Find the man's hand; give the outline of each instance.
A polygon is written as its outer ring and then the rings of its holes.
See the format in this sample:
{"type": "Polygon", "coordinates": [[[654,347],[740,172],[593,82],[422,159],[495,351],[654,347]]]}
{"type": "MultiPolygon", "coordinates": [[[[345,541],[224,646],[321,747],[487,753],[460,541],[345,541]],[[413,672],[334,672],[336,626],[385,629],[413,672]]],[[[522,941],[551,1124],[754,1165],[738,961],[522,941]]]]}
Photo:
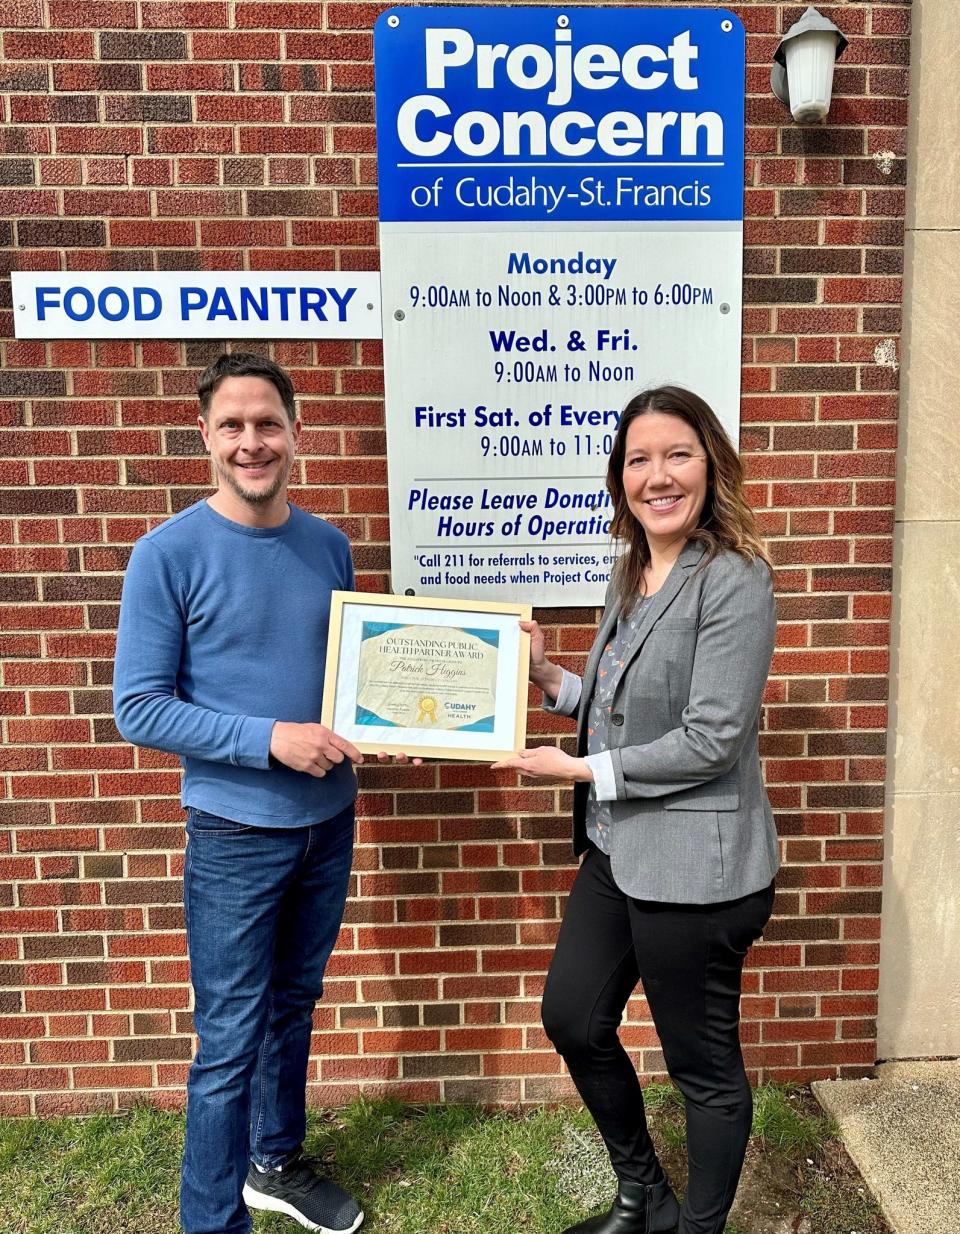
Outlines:
{"type": "Polygon", "coordinates": [[[526,775],[538,778],[569,782],[593,780],[593,774],[585,759],[572,757],[554,746],[546,745],[522,750],[514,757],[492,764],[490,769],[515,769],[526,775]]]}
{"type": "Polygon", "coordinates": [[[320,724],[283,722],[278,721],[273,726],[270,744],[270,755],[284,765],[317,777],[322,777],[335,765],[342,763],[345,758],[357,764],[364,762],[363,756],[351,743],[320,724]]]}

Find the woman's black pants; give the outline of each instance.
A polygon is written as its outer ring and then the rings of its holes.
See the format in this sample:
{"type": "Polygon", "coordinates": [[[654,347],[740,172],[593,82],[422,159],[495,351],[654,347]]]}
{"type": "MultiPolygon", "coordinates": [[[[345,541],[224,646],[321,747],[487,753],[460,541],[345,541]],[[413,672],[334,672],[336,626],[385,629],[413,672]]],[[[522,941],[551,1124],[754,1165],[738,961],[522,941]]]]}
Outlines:
{"type": "Polygon", "coordinates": [[[734,1198],[751,1128],[752,1099],[738,1038],[742,966],[749,946],[760,935],[772,908],[773,886],[735,900],[705,905],[686,905],[631,899],[613,883],[609,858],[591,846],[574,881],[542,999],[544,1028],[567,1067],[607,1146],[615,1172],[621,1180],[651,1184],[663,1177],[646,1125],[639,1079],[616,1033],[626,1004],[639,979],[643,986],[670,1075],[685,1098],[689,1179],[679,1225],[680,1234],[720,1234],[734,1198]]]}

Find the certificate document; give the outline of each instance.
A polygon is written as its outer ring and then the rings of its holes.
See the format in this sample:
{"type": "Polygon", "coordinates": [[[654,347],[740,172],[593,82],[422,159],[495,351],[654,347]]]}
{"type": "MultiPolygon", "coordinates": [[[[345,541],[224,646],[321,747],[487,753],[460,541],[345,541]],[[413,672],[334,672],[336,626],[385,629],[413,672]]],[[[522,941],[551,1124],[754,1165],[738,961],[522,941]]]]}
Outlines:
{"type": "Polygon", "coordinates": [[[362,622],[356,718],[359,724],[440,730],[494,731],[496,701],[499,631],[414,624],[362,622]]]}
{"type": "Polygon", "coordinates": [[[513,752],[525,743],[529,638],[519,627],[519,620],[529,620],[530,606],[334,592],[333,597],[322,722],[366,753],[382,750],[434,757],[493,761],[503,749],[513,752]]]}

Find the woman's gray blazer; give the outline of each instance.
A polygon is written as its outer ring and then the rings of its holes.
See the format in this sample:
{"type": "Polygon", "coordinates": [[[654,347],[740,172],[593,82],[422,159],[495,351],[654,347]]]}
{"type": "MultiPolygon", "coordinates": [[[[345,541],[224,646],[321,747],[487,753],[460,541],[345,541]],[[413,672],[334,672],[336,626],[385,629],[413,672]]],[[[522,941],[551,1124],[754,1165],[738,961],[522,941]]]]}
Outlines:
{"type": "MultiPolygon", "coordinates": [[[[705,549],[692,541],[685,546],[668,577],[644,613],[614,691],[608,738],[618,794],[611,804],[610,855],[615,882],[627,895],[646,900],[703,904],[734,899],[768,886],[779,866],[779,851],[772,813],[761,778],[758,745],[759,712],[774,645],[776,619],[770,570],[762,560],[751,563],[726,551],[698,570],[705,549]]],[[[578,713],[578,751],[587,754],[586,724],[600,656],[615,629],[619,608],[611,587],[597,636],[586,665],[578,713]]],[[[585,807],[589,785],[580,782],[574,790],[574,844],[577,854],[586,849],[585,807]]]]}

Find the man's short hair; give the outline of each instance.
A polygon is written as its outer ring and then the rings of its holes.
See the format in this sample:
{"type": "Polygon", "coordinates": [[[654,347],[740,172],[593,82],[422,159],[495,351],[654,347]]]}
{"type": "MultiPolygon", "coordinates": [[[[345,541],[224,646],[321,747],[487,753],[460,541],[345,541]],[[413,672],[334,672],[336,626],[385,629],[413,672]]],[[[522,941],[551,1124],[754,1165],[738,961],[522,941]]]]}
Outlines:
{"type": "Polygon", "coordinates": [[[199,379],[197,389],[202,417],[207,420],[213,395],[221,382],[226,378],[251,376],[263,378],[275,386],[291,423],[296,421],[297,415],[293,385],[287,373],[278,364],[263,356],[249,352],[224,353],[207,367],[199,379]]]}

